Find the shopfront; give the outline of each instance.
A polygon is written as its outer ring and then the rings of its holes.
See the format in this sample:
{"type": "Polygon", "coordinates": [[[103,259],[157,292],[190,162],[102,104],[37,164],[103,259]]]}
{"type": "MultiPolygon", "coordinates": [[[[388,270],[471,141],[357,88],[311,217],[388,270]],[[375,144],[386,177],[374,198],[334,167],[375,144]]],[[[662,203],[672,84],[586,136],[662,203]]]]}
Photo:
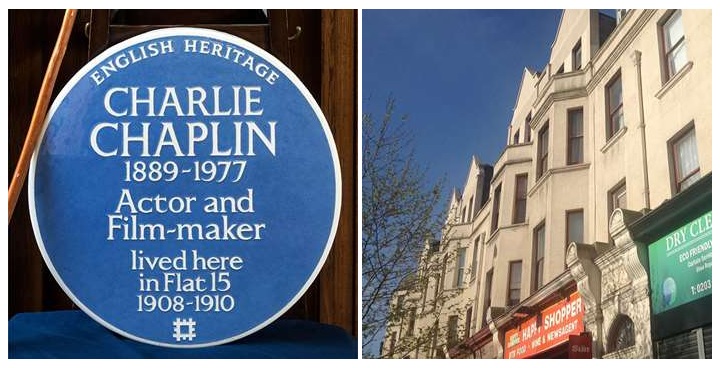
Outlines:
{"type": "Polygon", "coordinates": [[[541,312],[527,317],[517,327],[506,330],[505,335],[504,358],[509,359],[536,358],[561,358],[590,356],[590,340],[584,333],[583,317],[584,313],[584,306],[579,294],[576,290],[567,297],[545,308],[541,312]]]}
{"type": "Polygon", "coordinates": [[[653,357],[658,358],[711,358],[712,312],[712,232],[711,173],[689,188],[657,208],[630,226],[636,240],[646,244],[647,260],[649,272],[649,281],[651,313],[651,329],[653,345],[653,357]]]}

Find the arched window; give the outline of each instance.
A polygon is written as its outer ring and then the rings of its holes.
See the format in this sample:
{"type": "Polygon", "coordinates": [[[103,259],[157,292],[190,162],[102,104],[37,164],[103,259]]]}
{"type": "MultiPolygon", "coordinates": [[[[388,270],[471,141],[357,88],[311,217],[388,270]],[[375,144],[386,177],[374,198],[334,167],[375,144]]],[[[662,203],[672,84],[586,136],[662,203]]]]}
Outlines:
{"type": "Polygon", "coordinates": [[[627,348],[635,345],[635,334],[633,321],[626,315],[620,314],[615,318],[608,337],[608,354],[625,348],[627,348]]]}

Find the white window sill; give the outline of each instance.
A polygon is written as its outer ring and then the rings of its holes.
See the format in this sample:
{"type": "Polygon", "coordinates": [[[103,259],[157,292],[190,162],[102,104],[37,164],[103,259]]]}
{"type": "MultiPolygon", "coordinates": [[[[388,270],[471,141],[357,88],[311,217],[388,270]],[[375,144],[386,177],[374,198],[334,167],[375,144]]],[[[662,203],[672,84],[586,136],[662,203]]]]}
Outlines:
{"type": "Polygon", "coordinates": [[[601,149],[602,154],[603,153],[607,153],[605,152],[618,141],[619,141],[621,137],[625,134],[627,130],[627,126],[623,126],[618,132],[616,132],[614,136],[610,138],[607,142],[601,149]]]}
{"type": "Polygon", "coordinates": [[[681,79],[692,69],[693,65],[693,61],[688,61],[676,74],[664,83],[660,89],[655,95],[656,98],[660,99],[681,79]]]}

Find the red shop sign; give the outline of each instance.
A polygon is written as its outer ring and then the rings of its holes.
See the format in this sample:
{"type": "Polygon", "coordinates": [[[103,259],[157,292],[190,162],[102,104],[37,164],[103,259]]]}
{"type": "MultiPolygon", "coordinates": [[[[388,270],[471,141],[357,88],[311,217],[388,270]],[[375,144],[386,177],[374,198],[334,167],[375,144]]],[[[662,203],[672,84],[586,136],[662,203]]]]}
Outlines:
{"type": "Polygon", "coordinates": [[[584,306],[578,293],[574,292],[569,298],[556,303],[542,311],[540,315],[533,316],[522,322],[518,328],[506,331],[505,335],[504,358],[509,359],[526,358],[568,341],[569,335],[577,335],[584,331],[583,319],[584,311],[584,306]]]}
{"type": "Polygon", "coordinates": [[[584,333],[579,335],[569,335],[569,345],[568,358],[573,359],[592,359],[592,353],[591,338],[589,333],[584,333]]]}

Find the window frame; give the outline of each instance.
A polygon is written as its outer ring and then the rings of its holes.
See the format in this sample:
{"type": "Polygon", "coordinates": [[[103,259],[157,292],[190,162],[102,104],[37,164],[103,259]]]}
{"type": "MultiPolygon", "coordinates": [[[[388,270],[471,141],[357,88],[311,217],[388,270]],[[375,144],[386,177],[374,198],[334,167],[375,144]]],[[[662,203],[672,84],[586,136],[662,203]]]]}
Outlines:
{"type": "Polygon", "coordinates": [[[482,322],[481,324],[484,328],[487,324],[487,318],[486,314],[491,305],[494,270],[495,269],[491,268],[486,272],[485,279],[485,291],[483,303],[483,309],[481,312],[482,318],[482,322]]]}
{"type": "MultiPolygon", "coordinates": [[[[565,215],[565,254],[567,254],[568,247],[571,242],[570,237],[570,216],[574,214],[580,213],[582,217],[581,216],[582,222],[582,240],[579,242],[584,242],[585,235],[584,230],[585,221],[584,214],[584,208],[577,208],[575,209],[566,210],[565,215]]],[[[565,264],[565,268],[567,268],[567,264],[565,264]]]]}
{"type": "Polygon", "coordinates": [[[470,332],[472,325],[472,320],[473,306],[471,305],[466,311],[465,329],[464,334],[464,340],[468,339],[470,336],[470,332]]]}
{"type": "Polygon", "coordinates": [[[573,48],[571,53],[572,65],[572,70],[574,71],[581,70],[582,68],[582,39],[579,39],[575,46],[573,48]]]}
{"type": "Polygon", "coordinates": [[[517,305],[521,301],[522,279],[522,260],[513,260],[508,262],[508,278],[507,287],[506,306],[511,307],[517,305]],[[519,284],[518,288],[512,288],[512,275],[513,265],[519,265],[520,269],[519,280],[519,284]],[[511,300],[511,295],[513,290],[518,290],[518,298],[516,303],[511,303],[512,299],[511,300]]]}
{"type": "Polygon", "coordinates": [[[458,342],[459,335],[458,334],[458,329],[459,319],[457,315],[448,315],[447,343],[448,347],[453,346],[458,342]]]}
{"type": "Polygon", "coordinates": [[[694,128],[694,120],[684,127],[669,140],[668,143],[670,158],[672,169],[671,177],[673,190],[673,195],[681,192],[684,189],[681,189],[682,184],[696,175],[700,175],[700,159],[697,144],[697,135],[694,128]],[[685,176],[683,178],[679,178],[678,153],[678,143],[689,135],[687,134],[691,134],[695,135],[695,148],[697,159],[698,157],[697,167],[685,176]]]}
{"type": "Polygon", "coordinates": [[[493,193],[493,205],[491,217],[491,233],[497,230],[499,226],[500,208],[500,199],[502,192],[502,183],[498,183],[493,193]]]}
{"type": "Polygon", "coordinates": [[[545,220],[542,220],[533,230],[533,234],[532,261],[533,259],[532,268],[531,293],[532,293],[542,288],[544,276],[544,261],[546,250],[546,233],[545,220]],[[542,254],[538,255],[538,247],[540,238],[537,234],[542,230],[542,254]],[[541,268],[537,266],[541,264],[541,268]]]}
{"type": "Polygon", "coordinates": [[[536,180],[541,178],[549,169],[549,119],[538,132],[537,159],[536,176],[536,180]],[[545,137],[544,151],[543,153],[543,136],[545,137]]]}
{"type": "Polygon", "coordinates": [[[471,282],[473,279],[474,281],[477,276],[477,268],[478,264],[477,259],[478,252],[481,250],[480,246],[481,238],[485,235],[481,234],[475,240],[473,248],[473,255],[471,267],[471,282]]]}
{"type": "Polygon", "coordinates": [[[464,275],[466,267],[465,266],[467,255],[467,247],[458,248],[458,254],[456,258],[456,270],[454,286],[456,288],[462,288],[464,285],[464,275]],[[462,257],[459,255],[462,254],[462,257]]]}
{"type": "Polygon", "coordinates": [[[687,41],[685,33],[684,25],[682,25],[682,36],[679,41],[668,49],[666,33],[668,23],[678,14],[682,23],[682,9],[675,9],[665,15],[658,25],[660,38],[661,48],[663,83],[665,83],[674,77],[689,61],[688,59],[685,64],[684,64],[671,73],[670,62],[670,57],[674,51],[683,46],[686,46],[685,55],[687,60],[687,41]]]}
{"type": "Polygon", "coordinates": [[[572,165],[584,163],[584,112],[583,107],[576,107],[567,110],[567,138],[566,145],[567,143],[566,165],[572,165]],[[575,136],[572,136],[571,124],[573,124],[572,118],[573,114],[579,114],[580,118],[579,125],[580,123],[579,135],[575,136]],[[578,161],[573,160],[572,149],[572,143],[577,140],[580,140],[580,148],[578,161]]]}
{"type": "Polygon", "coordinates": [[[513,219],[512,223],[517,224],[524,223],[527,215],[527,203],[528,173],[523,173],[516,175],[515,180],[515,191],[514,196],[513,215],[512,213],[513,219]],[[519,182],[522,177],[525,181],[524,195],[521,197],[519,190],[519,182]],[[523,216],[520,220],[518,217],[519,209],[519,203],[522,202],[523,206],[523,216]]]}
{"type": "Polygon", "coordinates": [[[605,86],[606,114],[606,141],[608,141],[617,134],[625,126],[624,121],[624,107],[622,79],[622,73],[619,69],[608,82],[605,86]],[[615,83],[620,83],[620,101],[618,105],[615,109],[611,109],[611,103],[612,99],[610,95],[610,92],[615,83]],[[623,116],[622,124],[618,125],[617,129],[614,128],[613,121],[613,117],[617,115],[618,114],[623,116]]]}
{"type": "Polygon", "coordinates": [[[525,119],[525,143],[530,143],[532,138],[531,131],[532,112],[529,112],[525,119]]]}

